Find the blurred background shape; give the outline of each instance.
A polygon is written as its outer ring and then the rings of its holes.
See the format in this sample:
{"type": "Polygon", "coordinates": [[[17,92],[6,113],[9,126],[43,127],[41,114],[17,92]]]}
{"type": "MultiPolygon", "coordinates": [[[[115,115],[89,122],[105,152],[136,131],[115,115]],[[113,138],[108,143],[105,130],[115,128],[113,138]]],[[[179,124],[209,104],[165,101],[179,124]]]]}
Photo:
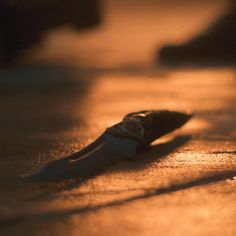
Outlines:
{"type": "Polygon", "coordinates": [[[171,45],[163,47],[157,54],[162,64],[183,65],[197,65],[216,64],[220,65],[229,64],[235,64],[236,60],[236,1],[230,0],[231,6],[227,13],[221,17],[208,28],[201,33],[197,36],[190,40],[185,43],[178,45],[171,45]]]}
{"type": "MultiPolygon", "coordinates": [[[[67,1],[61,0],[41,1],[37,0],[31,1],[26,0],[22,1],[15,1],[1,1],[0,14],[1,21],[0,44],[2,60],[10,60],[18,55],[22,58],[23,51],[25,61],[43,62],[50,61],[68,64],[93,67],[124,67],[136,65],[141,66],[153,64],[159,61],[159,51],[166,45],[181,45],[205,31],[220,17],[226,14],[231,7],[230,1],[224,0],[148,0],[144,1],[134,0],[123,0],[119,1],[111,0],[77,0],[79,1],[71,0],[67,1]]],[[[167,53],[160,53],[163,55],[167,53]]]]}
{"type": "MultiPolygon", "coordinates": [[[[217,235],[235,235],[236,202],[235,193],[236,181],[219,175],[228,171],[235,173],[236,159],[236,99],[235,95],[236,79],[235,67],[218,67],[171,69],[162,67],[165,45],[186,45],[211,27],[221,17],[227,17],[232,6],[228,0],[99,0],[52,0],[0,0],[0,36],[2,61],[16,61],[0,67],[0,181],[1,185],[0,204],[0,235],[59,235],[115,235],[217,235]],[[193,137],[187,142],[176,142],[172,135],[157,141],[157,147],[138,156],[136,161],[123,162],[116,166],[82,184],[77,178],[71,182],[57,182],[38,184],[22,182],[20,177],[29,175],[48,162],[59,159],[80,149],[93,141],[108,127],[119,121],[128,113],[145,109],[166,109],[182,111],[190,110],[194,112],[194,118],[183,128],[179,134],[193,137]],[[223,182],[215,182],[207,176],[215,176],[223,182]],[[85,215],[83,209],[90,209],[85,215]],[[161,193],[156,197],[151,193],[161,193]],[[143,194],[153,196],[143,198],[143,194]]],[[[173,55],[174,62],[181,61],[182,57],[173,55]]],[[[224,49],[215,47],[218,51],[222,53],[224,49]]],[[[207,51],[213,45],[208,42],[207,51]]]]}
{"type": "Polygon", "coordinates": [[[88,28],[97,25],[100,21],[100,10],[98,0],[40,0],[4,0],[0,2],[0,56],[3,61],[10,61],[14,59],[18,52],[33,45],[34,44],[39,41],[44,31],[63,25],[73,25],[78,29],[88,28]]]}

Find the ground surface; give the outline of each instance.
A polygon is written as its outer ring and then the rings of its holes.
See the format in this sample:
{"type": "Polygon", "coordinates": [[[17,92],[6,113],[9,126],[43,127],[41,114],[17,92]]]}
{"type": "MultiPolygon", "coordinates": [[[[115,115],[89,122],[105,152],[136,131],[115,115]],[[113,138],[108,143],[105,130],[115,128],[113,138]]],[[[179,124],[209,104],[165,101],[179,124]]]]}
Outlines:
{"type": "MultiPolygon", "coordinates": [[[[0,180],[1,184],[0,205],[0,235],[139,235],[236,235],[236,121],[236,72],[233,67],[168,69],[147,65],[147,58],[138,64],[137,57],[145,54],[141,49],[138,55],[134,55],[125,61],[119,53],[105,52],[106,63],[95,56],[91,68],[71,70],[55,67],[25,67],[2,70],[0,74],[0,107],[1,111],[0,122],[0,180]],[[28,183],[19,177],[30,174],[43,164],[78,150],[98,136],[105,128],[117,122],[127,113],[143,109],[157,109],[192,110],[195,114],[194,118],[185,126],[174,134],[159,140],[149,151],[135,157],[134,161],[121,162],[101,174],[81,183],[78,179],[46,183],[28,183]],[[135,66],[129,66],[132,58],[135,66]],[[98,69],[102,64],[104,69],[98,69]],[[104,64],[109,65],[106,70],[104,64]]],[[[120,51],[125,40],[120,38],[120,51]]],[[[83,63],[88,67],[88,61],[85,56],[83,63]]],[[[91,39],[88,43],[89,47],[93,44],[91,39]]],[[[150,43],[155,41],[153,37],[150,43]]]]}

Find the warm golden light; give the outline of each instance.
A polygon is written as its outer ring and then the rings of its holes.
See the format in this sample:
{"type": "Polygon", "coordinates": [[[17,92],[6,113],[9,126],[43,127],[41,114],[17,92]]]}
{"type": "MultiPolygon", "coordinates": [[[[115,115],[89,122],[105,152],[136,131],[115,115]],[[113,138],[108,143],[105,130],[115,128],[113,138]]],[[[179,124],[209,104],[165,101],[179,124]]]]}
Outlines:
{"type": "Polygon", "coordinates": [[[0,235],[15,235],[102,236],[106,235],[143,236],[161,235],[170,236],[193,236],[197,235],[234,236],[236,231],[235,221],[236,217],[236,140],[236,73],[235,66],[229,65],[197,67],[164,67],[156,57],[162,45],[182,43],[196,35],[226,9],[227,3],[223,0],[163,0],[158,1],[154,0],[102,0],[104,20],[100,26],[89,31],[79,31],[67,26],[55,29],[42,35],[43,40],[25,53],[24,61],[51,63],[46,66],[34,65],[0,68],[0,181],[1,185],[0,204],[0,235]],[[147,149],[137,151],[133,158],[118,162],[101,172],[92,174],[89,178],[77,178],[58,181],[30,182],[20,177],[30,175],[41,166],[53,160],[58,160],[81,149],[93,141],[109,127],[117,123],[128,113],[151,109],[167,109],[186,112],[193,112],[193,116],[183,127],[157,140],[147,149]]]}

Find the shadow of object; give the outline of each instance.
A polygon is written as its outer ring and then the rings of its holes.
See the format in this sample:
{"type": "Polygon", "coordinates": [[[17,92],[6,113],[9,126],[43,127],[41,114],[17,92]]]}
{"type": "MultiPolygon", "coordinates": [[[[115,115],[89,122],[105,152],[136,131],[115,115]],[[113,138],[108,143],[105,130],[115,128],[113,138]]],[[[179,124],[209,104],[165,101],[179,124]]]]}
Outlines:
{"type": "Polygon", "coordinates": [[[52,132],[66,129],[68,125],[71,126],[71,122],[73,118],[70,114],[75,111],[76,101],[80,100],[82,103],[82,97],[86,94],[91,81],[80,77],[80,75],[73,72],[70,68],[53,66],[39,66],[21,66],[14,68],[5,69],[0,71],[0,99],[1,115],[0,119],[1,125],[1,132],[6,132],[7,136],[14,132],[17,137],[19,132],[26,134],[37,132],[50,131],[52,132]],[[13,114],[19,114],[16,116],[13,114]]]}
{"type": "Polygon", "coordinates": [[[165,158],[172,153],[176,152],[178,148],[179,148],[184,145],[191,140],[192,136],[190,135],[187,135],[183,136],[178,136],[176,137],[172,140],[165,143],[162,143],[151,146],[138,154],[134,157],[135,162],[131,162],[126,166],[127,170],[142,169],[149,165],[150,163],[155,162],[159,162],[165,158]]]}
{"type": "Polygon", "coordinates": [[[172,45],[166,46],[161,49],[158,54],[159,61],[161,66],[178,67],[186,66],[195,67],[209,67],[232,66],[236,66],[236,33],[235,29],[236,21],[236,5],[235,1],[232,1],[232,8],[230,12],[225,16],[221,18],[209,29],[190,41],[185,44],[181,45],[172,45]]]}
{"type": "Polygon", "coordinates": [[[1,147],[0,155],[1,176],[8,177],[18,176],[26,173],[36,166],[38,161],[42,162],[47,160],[48,155],[39,155],[39,150],[44,154],[48,153],[69,141],[67,136],[61,135],[68,130],[84,128],[86,121],[83,116],[87,113],[82,111],[86,101],[84,98],[90,88],[91,80],[80,76],[77,72],[75,74],[70,68],[50,66],[29,66],[0,70],[0,103],[1,115],[0,120],[1,128],[0,141],[1,147]],[[80,108],[80,113],[77,112],[80,108]]]}
{"type": "MultiPolygon", "coordinates": [[[[25,179],[26,183],[33,184],[44,184],[45,191],[34,197],[29,200],[34,201],[43,201],[49,199],[53,199],[56,193],[58,194],[59,192],[68,191],[74,188],[79,188],[83,184],[99,175],[100,175],[106,172],[116,172],[121,170],[124,171],[129,171],[137,169],[142,169],[149,165],[150,163],[155,162],[159,162],[163,159],[170,154],[174,152],[180,147],[187,143],[191,138],[191,136],[179,136],[168,142],[160,144],[155,145],[136,155],[132,161],[126,162],[113,162],[113,166],[109,165],[99,167],[97,170],[85,178],[76,178],[76,176],[71,176],[71,180],[65,179],[64,184],[66,180],[66,184],[61,185],[61,181],[39,181],[33,182],[29,179],[25,179]],[[48,184],[48,188],[46,187],[48,184]]],[[[77,197],[81,196],[79,193],[77,197]]]]}
{"type": "Polygon", "coordinates": [[[202,177],[197,179],[182,183],[173,184],[168,187],[160,188],[145,189],[145,193],[136,195],[125,199],[120,200],[116,200],[102,204],[95,205],[95,206],[70,209],[45,212],[36,214],[34,213],[29,213],[25,215],[18,215],[4,219],[0,220],[0,229],[6,229],[16,224],[22,223],[26,221],[44,220],[53,219],[55,220],[74,215],[92,212],[107,208],[119,206],[127,203],[144,199],[147,199],[152,197],[156,197],[164,194],[168,194],[184,190],[195,187],[198,187],[206,185],[211,184],[229,179],[235,178],[236,174],[236,170],[231,170],[233,171],[228,171],[212,175],[202,177]]]}

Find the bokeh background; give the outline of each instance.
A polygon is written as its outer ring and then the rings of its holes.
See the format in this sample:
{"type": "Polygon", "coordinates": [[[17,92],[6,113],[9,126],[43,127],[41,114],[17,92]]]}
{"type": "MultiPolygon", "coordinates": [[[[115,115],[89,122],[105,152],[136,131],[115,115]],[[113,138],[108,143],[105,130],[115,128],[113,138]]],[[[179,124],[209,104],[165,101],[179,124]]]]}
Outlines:
{"type": "Polygon", "coordinates": [[[42,39],[41,43],[34,46],[34,50],[31,54],[31,60],[45,62],[45,60],[75,64],[88,67],[117,67],[135,65],[144,66],[155,62],[158,49],[167,44],[180,44],[192,38],[208,28],[215,21],[229,10],[230,6],[230,2],[222,0],[187,1],[183,0],[166,0],[168,1],[154,0],[141,1],[135,0],[122,1],[104,0],[99,2],[99,7],[101,22],[96,27],[85,30],[77,30],[72,26],[57,27],[42,33],[42,39]]]}
{"type": "Polygon", "coordinates": [[[183,65],[179,67],[162,64],[159,58],[159,50],[167,45],[183,44],[207,31],[208,27],[229,11],[231,6],[228,0],[104,0],[98,2],[96,14],[86,10],[86,6],[79,9],[80,23],[74,24],[77,13],[72,1],[25,1],[2,1],[2,6],[7,3],[12,7],[20,6],[21,11],[28,12],[31,18],[24,18],[27,14],[22,15],[29,28],[19,28],[9,12],[3,10],[1,26],[5,31],[9,30],[5,19],[18,30],[14,38],[22,47],[13,57],[4,59],[4,46],[1,47],[0,88],[0,181],[1,185],[0,204],[0,235],[7,235],[147,235],[223,235],[232,236],[236,235],[235,219],[236,215],[236,201],[235,197],[236,177],[236,125],[235,68],[233,64],[221,63],[213,65],[183,65]],[[24,177],[33,173],[46,163],[77,151],[91,142],[108,127],[120,121],[126,113],[147,109],[166,109],[194,112],[194,118],[183,128],[155,142],[150,150],[136,156],[133,161],[124,161],[115,164],[99,174],[83,180],[75,177],[69,180],[35,183],[25,181],[24,177]],[[31,46],[24,45],[23,34],[27,36],[31,46]],[[45,27],[38,26],[42,19],[45,27]],[[44,9],[45,3],[51,6],[44,9]]]}

